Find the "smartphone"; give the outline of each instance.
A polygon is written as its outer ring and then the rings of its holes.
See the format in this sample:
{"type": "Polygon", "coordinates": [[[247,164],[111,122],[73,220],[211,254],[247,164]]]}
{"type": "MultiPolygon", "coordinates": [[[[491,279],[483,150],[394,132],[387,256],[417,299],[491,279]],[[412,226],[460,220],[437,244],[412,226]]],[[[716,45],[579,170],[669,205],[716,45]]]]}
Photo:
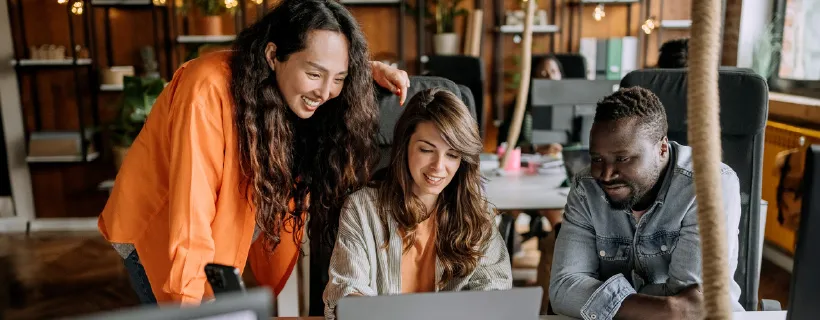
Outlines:
{"type": "Polygon", "coordinates": [[[219,264],[210,263],[205,266],[205,271],[207,279],[215,295],[227,293],[245,292],[245,286],[238,269],[232,266],[221,265],[219,264]]]}

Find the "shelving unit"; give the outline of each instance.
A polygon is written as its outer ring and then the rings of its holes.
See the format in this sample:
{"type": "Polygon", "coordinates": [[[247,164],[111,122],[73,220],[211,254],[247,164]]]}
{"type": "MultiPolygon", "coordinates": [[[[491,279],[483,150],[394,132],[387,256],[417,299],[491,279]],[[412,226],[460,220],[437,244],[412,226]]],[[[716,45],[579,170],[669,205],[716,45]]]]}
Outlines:
{"type": "MultiPolygon", "coordinates": [[[[659,13],[657,17],[657,27],[653,33],[647,36],[655,36],[657,43],[656,50],[659,50],[664,42],[663,34],[664,30],[690,30],[692,25],[692,19],[664,19],[664,7],[666,0],[649,0],[645,0],[645,19],[650,19],[654,16],[651,13],[652,5],[654,1],[658,1],[659,5],[659,13]]],[[[723,39],[725,24],[726,0],[721,0],[721,7],[722,11],[721,18],[722,22],[720,26],[721,30],[721,39],[723,39]]],[[[644,41],[643,56],[645,59],[648,55],[649,45],[648,46],[649,40],[644,41]]],[[[644,68],[650,65],[648,62],[644,62],[644,68]]]]}
{"type": "MultiPolygon", "coordinates": [[[[532,32],[535,34],[542,34],[557,33],[560,31],[560,27],[556,25],[534,25],[532,28],[532,32]]],[[[519,34],[523,32],[523,26],[519,26],[517,25],[513,26],[509,25],[502,25],[504,26],[497,27],[496,31],[503,34],[519,34]]]]}
{"type": "Polygon", "coordinates": [[[176,37],[177,43],[184,44],[215,44],[228,43],[232,42],[236,39],[236,35],[181,35],[176,37]]]}
{"type": "MultiPolygon", "coordinates": [[[[167,61],[166,66],[166,74],[170,77],[174,69],[170,62],[171,56],[171,48],[169,39],[170,35],[170,19],[168,5],[156,5],[150,0],[92,0],[91,5],[92,9],[89,13],[92,21],[96,21],[95,16],[97,9],[102,10],[104,15],[103,21],[104,29],[104,39],[106,51],[106,57],[107,67],[117,66],[113,53],[114,41],[111,36],[112,32],[111,23],[111,10],[121,10],[125,11],[136,10],[150,10],[151,14],[151,28],[153,33],[154,43],[153,47],[156,57],[158,57],[159,50],[164,47],[167,61]],[[166,39],[165,43],[160,44],[160,32],[166,35],[166,39]],[[160,19],[163,23],[164,28],[160,31],[159,24],[160,19]],[[162,18],[157,16],[162,14],[162,18]]],[[[121,84],[118,90],[113,85],[101,85],[99,91],[122,91],[121,84]]]]}
{"type": "MultiPolygon", "coordinates": [[[[34,130],[25,129],[27,161],[31,163],[81,163],[93,161],[100,155],[93,151],[96,138],[95,128],[99,126],[99,117],[97,107],[96,80],[94,76],[93,54],[89,52],[89,58],[79,58],[76,46],[79,44],[75,36],[75,22],[76,16],[71,11],[71,5],[65,5],[65,11],[68,19],[69,46],[66,51],[67,58],[54,60],[38,59],[28,59],[23,52],[29,47],[26,35],[26,25],[24,17],[24,6],[22,0],[9,2],[10,14],[17,14],[17,29],[21,37],[22,50],[15,50],[15,58],[8,63],[16,69],[18,85],[22,96],[25,91],[24,75],[30,76],[32,85],[30,89],[30,93],[33,106],[34,130]],[[72,131],[66,131],[51,133],[43,127],[41,116],[40,93],[38,87],[38,75],[56,69],[68,69],[72,71],[74,91],[77,106],[78,128],[76,132],[72,131]],[[79,144],[79,149],[76,154],[65,154],[45,156],[39,155],[31,155],[31,144],[32,136],[42,137],[50,134],[57,137],[70,137],[77,135],[79,144]],[[92,122],[90,126],[86,123],[85,113],[88,107],[90,107],[92,122]],[[80,71],[86,71],[88,79],[81,76],[80,71]]],[[[82,21],[81,25],[86,47],[90,49],[95,47],[94,37],[91,31],[93,23],[89,15],[81,15],[82,21]]],[[[83,2],[82,8],[85,13],[91,11],[90,2],[83,2]]],[[[62,143],[70,140],[56,140],[62,143]]]]}
{"type": "MultiPolygon", "coordinates": [[[[523,26],[513,26],[505,24],[505,0],[494,0],[494,21],[496,35],[493,40],[494,57],[493,66],[493,78],[491,91],[493,92],[493,106],[496,116],[496,122],[504,117],[503,105],[504,79],[504,68],[503,43],[505,35],[512,35],[519,36],[523,31],[523,26]]],[[[557,22],[556,0],[550,0],[550,4],[548,13],[550,25],[534,25],[532,31],[534,35],[550,36],[550,51],[555,51],[556,46],[555,39],[555,34],[559,33],[562,29],[560,25],[553,25],[557,22]]]]}
{"type": "Polygon", "coordinates": [[[91,59],[76,59],[76,63],[74,59],[59,59],[61,60],[53,59],[23,59],[19,60],[15,59],[10,61],[10,65],[20,67],[45,67],[76,66],[91,65],[92,61],[91,59]]]}
{"type": "Polygon", "coordinates": [[[569,11],[569,27],[567,28],[569,41],[567,43],[567,52],[575,52],[579,48],[573,48],[574,20],[576,16],[575,13],[577,12],[578,25],[577,30],[578,38],[581,38],[583,27],[583,23],[584,7],[588,5],[595,5],[626,6],[627,14],[626,20],[627,30],[626,36],[631,36],[632,14],[632,4],[640,4],[641,0],[576,0],[568,3],[569,11]]]}
{"type": "Polygon", "coordinates": [[[406,68],[404,48],[405,34],[406,4],[406,0],[341,0],[340,3],[348,7],[361,7],[384,6],[397,7],[397,15],[398,26],[396,40],[397,38],[398,62],[398,67],[402,69],[406,68]]]}

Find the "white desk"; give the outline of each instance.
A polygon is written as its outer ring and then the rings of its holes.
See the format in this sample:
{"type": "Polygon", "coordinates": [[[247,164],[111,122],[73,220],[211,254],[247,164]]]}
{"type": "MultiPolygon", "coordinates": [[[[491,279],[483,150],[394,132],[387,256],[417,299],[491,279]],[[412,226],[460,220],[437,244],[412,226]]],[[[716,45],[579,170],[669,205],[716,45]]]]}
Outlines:
{"type": "MultiPolygon", "coordinates": [[[[733,318],[735,320],[786,320],[786,311],[770,311],[768,312],[735,312],[733,318]]],[[[277,318],[275,317],[271,320],[323,320],[325,317],[281,317],[277,318]]],[[[539,320],[569,320],[573,318],[562,316],[541,316],[539,320]]]]}
{"type": "Polygon", "coordinates": [[[500,210],[528,210],[551,209],[563,209],[566,203],[569,188],[558,188],[566,178],[566,174],[542,175],[529,175],[524,173],[499,175],[490,172],[486,172],[482,175],[488,179],[485,186],[486,192],[489,202],[500,210]]]}
{"type": "MultiPolygon", "coordinates": [[[[733,320],[785,320],[787,317],[787,311],[766,311],[764,312],[737,312],[733,313],[733,320]]],[[[575,319],[569,317],[561,316],[541,316],[539,320],[568,320],[575,319]]]]}

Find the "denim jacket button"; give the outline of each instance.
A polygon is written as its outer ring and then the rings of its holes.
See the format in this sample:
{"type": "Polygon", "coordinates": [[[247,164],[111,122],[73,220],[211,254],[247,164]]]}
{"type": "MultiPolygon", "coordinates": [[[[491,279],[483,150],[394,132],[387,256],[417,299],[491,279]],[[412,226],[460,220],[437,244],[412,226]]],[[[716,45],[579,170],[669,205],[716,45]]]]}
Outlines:
{"type": "Polygon", "coordinates": [[[663,252],[667,251],[668,247],[666,245],[662,245],[660,249],[662,250],[660,251],[665,251],[663,252]]]}
{"type": "Polygon", "coordinates": [[[596,319],[597,317],[597,315],[595,314],[591,314],[590,317],[592,319],[596,319]]]}
{"type": "Polygon", "coordinates": [[[600,256],[602,257],[606,256],[606,252],[603,250],[602,249],[599,253],[600,256]]]}

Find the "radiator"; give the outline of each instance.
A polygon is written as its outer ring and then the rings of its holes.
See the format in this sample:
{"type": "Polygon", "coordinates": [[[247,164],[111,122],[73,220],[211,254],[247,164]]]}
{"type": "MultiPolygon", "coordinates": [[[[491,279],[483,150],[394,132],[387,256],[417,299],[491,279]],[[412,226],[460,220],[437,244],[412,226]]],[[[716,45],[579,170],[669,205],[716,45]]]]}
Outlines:
{"type": "MultiPolygon", "coordinates": [[[[781,175],[776,164],[777,155],[784,151],[797,150],[792,156],[793,169],[792,174],[802,178],[802,165],[806,155],[805,150],[812,144],[820,144],[820,131],[811,130],[772,121],[768,121],[766,126],[763,164],[762,173],[762,198],[769,203],[766,218],[765,240],[769,243],[775,245],[790,254],[794,254],[796,227],[787,220],[782,223],[778,220],[779,208],[777,200],[777,191],[781,175]]],[[[789,208],[788,212],[799,211],[800,200],[790,200],[786,202],[789,208]]]]}

